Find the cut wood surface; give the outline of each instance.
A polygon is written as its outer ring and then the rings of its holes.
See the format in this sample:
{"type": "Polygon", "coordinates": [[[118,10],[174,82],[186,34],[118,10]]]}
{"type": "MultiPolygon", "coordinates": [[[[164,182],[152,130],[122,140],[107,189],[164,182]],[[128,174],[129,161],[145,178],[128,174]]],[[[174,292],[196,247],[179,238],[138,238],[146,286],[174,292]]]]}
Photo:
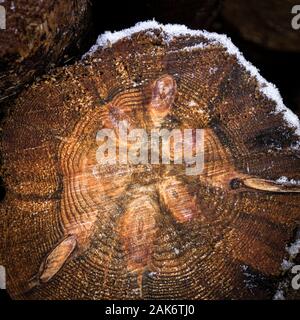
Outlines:
{"type": "Polygon", "coordinates": [[[276,89],[259,76],[255,68],[247,63],[227,38],[205,32],[192,31],[182,27],[163,26],[153,22],[146,22],[119,33],[106,33],[98,39],[97,44],[81,62],[57,70],[32,86],[17,99],[14,109],[5,120],[1,145],[3,160],[3,175],[7,191],[1,210],[1,227],[5,235],[0,240],[1,256],[7,269],[9,294],[15,299],[243,299],[273,298],[281,275],[283,259],[289,259],[285,246],[292,241],[300,219],[300,172],[299,119],[284,107],[276,89]],[[204,131],[204,171],[197,175],[186,175],[186,164],[120,164],[102,165],[97,162],[97,132],[101,129],[115,129],[119,121],[127,121],[129,129],[173,129],[198,128],[204,131]]]}
{"type": "Polygon", "coordinates": [[[88,0],[47,0],[42,1],[26,0],[19,0],[13,1],[5,0],[0,3],[6,10],[6,30],[0,30],[0,102],[19,91],[24,84],[32,80],[34,76],[47,72],[51,65],[60,62],[66,51],[71,45],[76,46],[77,42],[85,29],[87,25],[87,21],[89,4],[88,0]]]}

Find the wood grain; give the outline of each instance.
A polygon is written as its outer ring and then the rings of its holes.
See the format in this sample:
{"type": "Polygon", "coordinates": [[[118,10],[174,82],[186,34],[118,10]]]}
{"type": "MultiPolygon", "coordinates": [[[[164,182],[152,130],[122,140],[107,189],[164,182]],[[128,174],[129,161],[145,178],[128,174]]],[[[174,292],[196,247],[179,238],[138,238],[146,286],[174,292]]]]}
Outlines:
{"type": "Polygon", "coordinates": [[[282,271],[281,264],[286,255],[285,247],[293,238],[293,233],[300,220],[300,193],[269,189],[268,184],[258,188],[258,183],[275,180],[282,176],[300,181],[299,151],[291,147],[298,142],[299,138],[276,110],[276,105],[259,91],[257,81],[221,46],[201,36],[179,36],[166,42],[164,30],[154,29],[136,33],[94,53],[75,65],[58,69],[45,79],[34,84],[18,98],[14,110],[5,120],[1,147],[4,161],[3,171],[7,194],[1,206],[1,224],[5,237],[0,241],[4,264],[7,268],[9,293],[15,299],[247,299],[272,298],[282,271]],[[186,176],[185,165],[151,165],[147,164],[99,165],[96,159],[97,131],[103,128],[115,128],[117,121],[128,120],[130,127],[148,130],[156,126],[168,129],[199,128],[204,130],[204,171],[198,176],[186,176]],[[207,45],[190,50],[184,48],[202,43],[207,45]],[[159,120],[152,111],[154,106],[158,106],[159,120]]]}
{"type": "Polygon", "coordinates": [[[82,0],[52,1],[54,0],[42,1],[25,0],[11,1],[6,0],[0,4],[6,8],[6,29],[0,31],[0,102],[2,102],[20,91],[26,83],[32,81],[34,77],[46,73],[52,67],[62,61],[67,51],[71,46],[76,47],[80,41],[80,38],[87,27],[90,9],[89,0],[82,0]]]}

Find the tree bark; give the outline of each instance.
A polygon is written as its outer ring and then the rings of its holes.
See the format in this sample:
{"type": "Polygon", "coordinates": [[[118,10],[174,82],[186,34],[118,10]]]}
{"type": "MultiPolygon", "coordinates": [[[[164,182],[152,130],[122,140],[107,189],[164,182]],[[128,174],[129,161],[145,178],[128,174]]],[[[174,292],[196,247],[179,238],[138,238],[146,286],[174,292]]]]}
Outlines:
{"type": "Polygon", "coordinates": [[[6,0],[0,4],[6,8],[6,30],[0,30],[0,102],[19,91],[24,85],[29,82],[36,76],[47,72],[50,67],[60,62],[67,50],[71,45],[76,46],[88,24],[89,0],[50,0],[44,1],[26,0],[10,1],[6,0]]]}

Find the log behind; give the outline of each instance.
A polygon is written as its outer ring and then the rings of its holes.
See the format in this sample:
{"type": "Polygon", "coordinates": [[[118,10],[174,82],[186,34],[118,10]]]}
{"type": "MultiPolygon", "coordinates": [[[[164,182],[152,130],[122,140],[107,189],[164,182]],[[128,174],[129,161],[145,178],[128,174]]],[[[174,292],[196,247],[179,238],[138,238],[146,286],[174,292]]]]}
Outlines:
{"type": "Polygon", "coordinates": [[[225,0],[224,3],[222,12],[225,19],[234,29],[238,30],[245,39],[253,42],[265,47],[282,51],[289,51],[300,52],[300,34],[299,30],[294,30],[291,25],[292,18],[294,17],[291,12],[292,8],[296,3],[292,0],[284,0],[286,1],[277,0],[257,1],[253,0],[243,1],[225,0]]]}
{"type": "Polygon", "coordinates": [[[15,93],[26,83],[33,79],[34,76],[42,73],[46,73],[50,66],[61,60],[68,47],[77,43],[88,22],[87,16],[89,9],[89,0],[53,0],[41,1],[27,0],[9,1],[5,0],[2,4],[6,10],[6,30],[0,30],[0,101],[15,93]]]}

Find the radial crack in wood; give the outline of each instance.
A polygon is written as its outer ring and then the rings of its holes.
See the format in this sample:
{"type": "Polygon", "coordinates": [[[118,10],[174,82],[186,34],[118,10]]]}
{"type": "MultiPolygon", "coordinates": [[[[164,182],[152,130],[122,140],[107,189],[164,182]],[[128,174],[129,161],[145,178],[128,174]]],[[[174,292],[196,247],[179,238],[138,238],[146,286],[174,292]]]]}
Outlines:
{"type": "Polygon", "coordinates": [[[250,188],[251,188],[262,191],[274,192],[293,193],[299,193],[300,191],[300,186],[298,185],[299,186],[292,184],[284,184],[273,181],[263,179],[255,178],[245,178],[243,181],[244,185],[250,188]]]}
{"type": "Polygon", "coordinates": [[[48,256],[45,261],[41,267],[39,279],[43,283],[50,281],[52,278],[62,267],[73,252],[75,250],[77,242],[75,237],[73,236],[69,236],[69,237],[65,239],[54,248],[48,256]]]}

